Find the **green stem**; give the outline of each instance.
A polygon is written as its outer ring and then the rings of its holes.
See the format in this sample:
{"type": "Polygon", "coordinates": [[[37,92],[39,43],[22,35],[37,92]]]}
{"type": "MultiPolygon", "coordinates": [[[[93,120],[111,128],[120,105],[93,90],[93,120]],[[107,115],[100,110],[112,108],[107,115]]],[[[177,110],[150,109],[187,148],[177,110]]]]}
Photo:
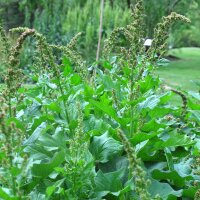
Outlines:
{"type": "MultiPolygon", "coordinates": [[[[15,179],[13,175],[11,175],[12,183],[12,188],[14,196],[16,195],[16,188],[15,179]]],[[[9,155],[9,160],[11,168],[12,168],[12,157],[13,156],[9,155]]],[[[11,152],[10,151],[10,153],[11,153],[11,152]]]]}
{"type": "Polygon", "coordinates": [[[133,124],[134,110],[133,102],[134,98],[134,90],[133,92],[134,88],[134,81],[133,83],[134,79],[134,67],[136,64],[136,62],[134,62],[134,64],[130,67],[132,68],[131,71],[131,75],[130,79],[131,79],[130,99],[130,105],[131,103],[130,108],[130,136],[134,135],[133,134],[133,130],[134,132],[133,127],[134,122],[133,124]]]}
{"type": "MultiPolygon", "coordinates": [[[[69,125],[70,124],[70,120],[66,105],[66,102],[63,98],[63,102],[64,110],[67,121],[69,128],[71,134],[72,132],[72,131],[69,125]]],[[[60,81],[59,79],[59,83],[58,83],[60,91],[62,95],[63,97],[64,95],[64,94],[62,86],[60,82],[60,81]]]]}
{"type": "Polygon", "coordinates": [[[12,117],[12,113],[11,100],[11,96],[9,91],[9,96],[8,105],[9,109],[8,107],[9,111],[9,117],[11,118],[12,117]]]}
{"type": "MultiPolygon", "coordinates": [[[[13,140],[12,135],[7,135],[6,137],[6,141],[8,145],[8,156],[10,168],[9,166],[10,170],[9,168],[9,172],[13,166],[13,162],[11,161],[13,161],[12,156],[12,148],[14,144],[13,145],[13,140]]],[[[16,195],[16,188],[15,179],[12,173],[11,172],[11,177],[12,187],[11,185],[13,192],[13,194],[16,195]]],[[[12,134],[12,133],[13,132],[9,133],[12,134]]]]}
{"type": "MultiPolygon", "coordinates": [[[[14,167],[13,166],[12,160],[13,162],[12,156],[12,152],[13,142],[12,133],[11,131],[10,140],[7,136],[6,138],[7,142],[9,145],[9,160],[10,168],[14,167]]],[[[7,85],[9,92],[8,103],[9,115],[10,119],[12,116],[12,112],[11,99],[10,88],[9,84],[7,85]]],[[[16,188],[15,179],[13,175],[11,173],[12,188],[14,196],[15,194],[16,196],[16,188]]]]}

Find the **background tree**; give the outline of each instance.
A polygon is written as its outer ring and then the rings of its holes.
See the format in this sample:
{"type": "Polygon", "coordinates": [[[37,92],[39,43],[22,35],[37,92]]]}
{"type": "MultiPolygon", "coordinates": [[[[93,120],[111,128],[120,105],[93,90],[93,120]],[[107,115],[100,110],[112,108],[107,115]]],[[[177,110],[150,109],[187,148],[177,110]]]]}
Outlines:
{"type": "MultiPolygon", "coordinates": [[[[30,0],[0,0],[0,13],[4,22],[6,29],[18,26],[27,26],[36,29],[47,36],[49,42],[60,44],[65,44],[78,32],[83,32],[83,35],[80,41],[80,45],[79,50],[82,51],[83,56],[88,56],[93,60],[95,60],[95,49],[97,48],[98,40],[99,20],[100,0],[45,0],[36,0],[38,1],[30,0]]],[[[193,21],[190,25],[181,26],[178,24],[170,28],[170,38],[169,42],[170,46],[178,47],[185,46],[200,46],[199,32],[199,26],[200,16],[199,12],[200,4],[200,0],[144,0],[145,6],[145,12],[146,18],[145,22],[147,26],[146,33],[146,37],[151,38],[153,37],[153,28],[160,20],[163,16],[168,15],[171,11],[175,11],[188,17],[193,21]]],[[[104,19],[104,23],[102,31],[102,39],[104,40],[110,33],[112,29],[118,26],[124,26],[128,24],[130,20],[129,18],[130,6],[131,4],[135,5],[135,0],[128,0],[124,1],[114,0],[105,0],[104,19]]]]}

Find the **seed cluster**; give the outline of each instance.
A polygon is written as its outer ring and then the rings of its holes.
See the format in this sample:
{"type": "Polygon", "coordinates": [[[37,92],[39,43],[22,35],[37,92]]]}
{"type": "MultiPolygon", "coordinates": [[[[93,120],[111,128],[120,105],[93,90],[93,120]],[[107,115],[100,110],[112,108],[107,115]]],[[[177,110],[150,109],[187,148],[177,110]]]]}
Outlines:
{"type": "Polygon", "coordinates": [[[147,182],[146,178],[146,174],[141,165],[142,164],[140,159],[138,158],[137,157],[135,149],[133,148],[125,134],[124,134],[122,130],[119,129],[118,131],[118,135],[120,138],[124,147],[125,151],[126,151],[129,162],[129,169],[134,180],[135,187],[135,191],[138,196],[143,200],[150,200],[151,198],[149,193],[148,192],[148,186],[150,183],[149,179],[147,182]]]}
{"type": "Polygon", "coordinates": [[[174,12],[172,12],[169,16],[165,17],[163,17],[161,23],[158,23],[154,30],[154,38],[152,42],[152,44],[148,51],[148,54],[151,59],[155,59],[153,58],[157,55],[155,54],[161,54],[158,56],[162,56],[166,53],[166,49],[167,41],[169,35],[168,31],[171,25],[172,24],[177,21],[181,21],[187,23],[191,22],[190,21],[188,18],[182,15],[178,14],[174,12]]]}

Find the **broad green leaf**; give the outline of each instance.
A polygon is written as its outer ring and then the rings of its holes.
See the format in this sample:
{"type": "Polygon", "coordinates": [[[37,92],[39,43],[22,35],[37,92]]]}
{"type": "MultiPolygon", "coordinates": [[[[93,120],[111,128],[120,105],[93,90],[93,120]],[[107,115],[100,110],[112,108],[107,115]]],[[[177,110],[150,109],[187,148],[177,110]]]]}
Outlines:
{"type": "Polygon", "coordinates": [[[200,190],[200,186],[196,187],[197,186],[191,186],[188,188],[183,190],[183,197],[187,197],[193,199],[194,199],[195,193],[196,193],[199,188],[200,190]]]}
{"type": "Polygon", "coordinates": [[[56,186],[54,185],[47,187],[46,192],[48,197],[49,197],[55,192],[56,186]]]}
{"type": "Polygon", "coordinates": [[[24,113],[24,117],[28,118],[32,118],[34,116],[39,116],[40,115],[42,106],[41,103],[37,102],[39,101],[34,100],[32,105],[30,106],[26,109],[25,109],[24,113]]]}
{"type": "Polygon", "coordinates": [[[46,108],[52,111],[56,111],[54,112],[60,113],[61,112],[61,108],[58,103],[54,102],[51,103],[47,105],[45,105],[46,108]]]}
{"type": "Polygon", "coordinates": [[[146,92],[154,87],[157,87],[159,80],[158,78],[155,78],[149,75],[147,76],[146,76],[144,80],[140,81],[140,89],[143,94],[146,93],[146,92]]]}
{"type": "Polygon", "coordinates": [[[199,124],[200,122],[200,110],[193,110],[189,111],[191,114],[190,118],[196,120],[199,124]]]}
{"type": "Polygon", "coordinates": [[[149,114],[151,118],[155,119],[157,118],[161,118],[167,115],[168,114],[172,114],[170,113],[174,112],[175,108],[171,108],[170,106],[159,106],[155,107],[152,111],[151,109],[148,113],[149,114]]]}
{"type": "Polygon", "coordinates": [[[27,131],[28,135],[31,135],[37,127],[38,127],[44,122],[48,121],[49,119],[49,115],[43,114],[44,115],[33,117],[32,115],[31,118],[32,118],[31,122],[28,127],[27,129],[28,129],[27,131]]]}
{"type": "Polygon", "coordinates": [[[44,134],[40,136],[38,140],[41,146],[42,146],[49,151],[51,151],[51,147],[53,151],[54,150],[67,148],[65,147],[67,138],[66,137],[62,132],[57,132],[59,133],[56,133],[52,135],[48,134],[44,134]]]}
{"type": "Polygon", "coordinates": [[[105,163],[111,159],[115,156],[117,155],[122,151],[123,147],[120,143],[112,138],[113,137],[108,136],[108,134],[107,132],[100,136],[94,136],[94,137],[90,145],[90,151],[95,158],[96,161],[98,162],[105,163]]]}
{"type": "Polygon", "coordinates": [[[105,67],[103,68],[111,70],[112,68],[112,64],[111,66],[110,62],[106,61],[104,61],[102,67],[105,67]]]}
{"type": "Polygon", "coordinates": [[[100,169],[98,172],[95,178],[95,183],[96,187],[95,189],[97,197],[104,197],[108,194],[111,194],[115,196],[119,196],[120,195],[120,191],[123,189],[121,180],[124,175],[124,169],[119,170],[114,172],[106,173],[104,174],[100,169]]]}
{"type": "Polygon", "coordinates": [[[192,91],[190,91],[187,93],[196,99],[200,101],[200,94],[196,92],[192,91]]]}
{"type": "Polygon", "coordinates": [[[29,144],[31,145],[26,146],[24,150],[24,152],[28,153],[29,154],[31,159],[38,161],[36,162],[40,161],[48,159],[48,160],[52,157],[52,153],[47,150],[42,146],[37,144],[31,144],[33,145],[29,144]]]}
{"type": "Polygon", "coordinates": [[[65,155],[64,151],[59,151],[61,152],[56,153],[54,156],[48,163],[34,164],[31,171],[32,171],[33,176],[39,177],[41,178],[45,178],[52,173],[55,167],[57,167],[64,161],[65,155]]]}
{"type": "Polygon", "coordinates": [[[51,186],[47,187],[46,192],[49,198],[53,193],[55,193],[55,190],[57,190],[61,189],[61,185],[64,183],[65,179],[65,178],[62,179],[57,181],[51,186]]]}
{"type": "Polygon", "coordinates": [[[194,110],[200,110],[200,103],[198,102],[193,101],[192,99],[188,99],[188,104],[187,104],[189,109],[194,110]]]}
{"type": "Polygon", "coordinates": [[[87,132],[92,133],[94,135],[99,135],[103,133],[101,132],[105,132],[107,131],[111,128],[110,124],[106,123],[103,119],[99,118],[101,119],[94,117],[96,116],[90,115],[89,114],[89,119],[85,121],[84,125],[85,123],[84,131],[87,132]]]}
{"type": "Polygon", "coordinates": [[[143,131],[147,133],[151,132],[151,131],[155,132],[159,130],[160,129],[166,128],[164,127],[166,126],[162,124],[157,122],[154,118],[153,120],[152,120],[148,122],[143,125],[142,130],[143,131]]]}
{"type": "Polygon", "coordinates": [[[35,87],[33,88],[29,88],[26,93],[26,96],[34,98],[41,94],[42,90],[42,87],[35,87]]]}
{"type": "Polygon", "coordinates": [[[81,83],[81,79],[79,75],[77,74],[73,74],[70,79],[71,80],[71,84],[76,85],[80,84],[81,83]]]}
{"type": "Polygon", "coordinates": [[[159,97],[157,95],[154,95],[147,97],[146,100],[140,103],[139,104],[138,106],[139,110],[146,109],[147,108],[152,109],[156,107],[160,101],[159,97]]]}
{"type": "Polygon", "coordinates": [[[102,102],[96,101],[91,99],[90,102],[91,104],[97,108],[102,111],[109,116],[114,119],[118,122],[120,122],[120,120],[117,116],[117,114],[115,110],[111,105],[103,104],[102,102]]]}
{"type": "Polygon", "coordinates": [[[163,200],[177,200],[177,197],[180,197],[182,193],[182,190],[175,191],[168,183],[161,183],[155,180],[151,180],[150,190],[149,188],[149,190],[151,195],[154,197],[158,194],[159,194],[159,195],[162,199],[163,200]]]}
{"type": "Polygon", "coordinates": [[[41,134],[45,132],[46,130],[47,125],[46,122],[42,122],[35,130],[32,134],[24,143],[24,145],[29,145],[36,141],[40,135],[41,134]]]}
{"type": "Polygon", "coordinates": [[[132,144],[134,146],[142,142],[150,139],[154,137],[160,133],[158,132],[154,131],[156,132],[148,133],[150,134],[144,133],[138,133],[133,136],[130,140],[130,141],[132,144]]]}
{"type": "Polygon", "coordinates": [[[8,190],[0,187],[0,199],[3,200],[19,200],[19,198],[14,197],[10,197],[12,196],[10,195],[5,191],[8,190]]]}
{"type": "Polygon", "coordinates": [[[160,181],[166,181],[170,180],[170,182],[174,185],[178,187],[184,187],[186,184],[186,182],[193,179],[192,177],[187,175],[183,176],[180,176],[177,171],[165,171],[156,169],[152,171],[152,178],[156,179],[160,181]]]}
{"type": "Polygon", "coordinates": [[[184,158],[178,163],[174,164],[175,171],[176,170],[179,174],[180,176],[184,177],[192,175],[192,168],[191,168],[193,161],[193,159],[189,158],[191,159],[184,159],[184,158]]]}
{"type": "Polygon", "coordinates": [[[162,140],[156,137],[155,137],[148,141],[146,145],[142,148],[140,153],[147,156],[156,151],[160,150],[164,150],[164,148],[171,147],[189,146],[195,144],[195,140],[194,142],[190,137],[183,134],[177,133],[175,130],[174,132],[168,133],[168,139],[162,140]]]}

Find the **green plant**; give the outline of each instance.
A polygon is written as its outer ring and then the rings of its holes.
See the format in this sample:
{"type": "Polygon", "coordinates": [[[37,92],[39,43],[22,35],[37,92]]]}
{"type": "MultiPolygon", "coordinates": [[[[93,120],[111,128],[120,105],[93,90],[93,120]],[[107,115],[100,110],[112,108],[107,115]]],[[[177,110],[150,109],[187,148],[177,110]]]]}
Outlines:
{"type": "Polygon", "coordinates": [[[139,0],[133,11],[133,23],[124,28],[117,29],[106,42],[106,50],[110,55],[110,48],[115,48],[117,56],[101,60],[102,70],[95,65],[95,77],[88,74],[85,64],[75,50],[75,46],[79,33],[66,47],[49,44],[44,36],[33,29],[17,28],[10,31],[21,33],[15,46],[6,49],[8,69],[6,76],[6,88],[1,92],[0,139],[1,154],[0,175],[5,179],[1,179],[0,198],[5,199],[50,199],[54,200],[69,199],[77,200],[82,199],[112,199],[129,200],[157,199],[198,198],[200,185],[199,170],[199,126],[200,122],[199,105],[200,98],[198,92],[186,92],[173,89],[167,90],[161,86],[160,79],[153,74],[156,66],[155,51],[161,49],[166,39],[166,30],[168,23],[178,19],[188,21],[187,19],[174,13],[165,19],[163,23],[157,26],[153,46],[146,54],[142,46],[143,30],[143,1],[139,0]],[[30,89],[16,83],[22,82],[21,74],[19,70],[19,56],[22,45],[28,36],[34,38],[36,49],[33,53],[34,63],[34,70],[30,76],[36,82],[30,89]],[[169,102],[173,95],[180,95],[183,101],[181,106],[175,106],[169,102]],[[62,65],[55,62],[58,55],[62,57],[62,65]],[[164,36],[156,34],[160,31],[164,36]],[[58,49],[62,54],[57,54],[58,49]],[[121,36],[123,41],[119,43],[121,36]]]}

